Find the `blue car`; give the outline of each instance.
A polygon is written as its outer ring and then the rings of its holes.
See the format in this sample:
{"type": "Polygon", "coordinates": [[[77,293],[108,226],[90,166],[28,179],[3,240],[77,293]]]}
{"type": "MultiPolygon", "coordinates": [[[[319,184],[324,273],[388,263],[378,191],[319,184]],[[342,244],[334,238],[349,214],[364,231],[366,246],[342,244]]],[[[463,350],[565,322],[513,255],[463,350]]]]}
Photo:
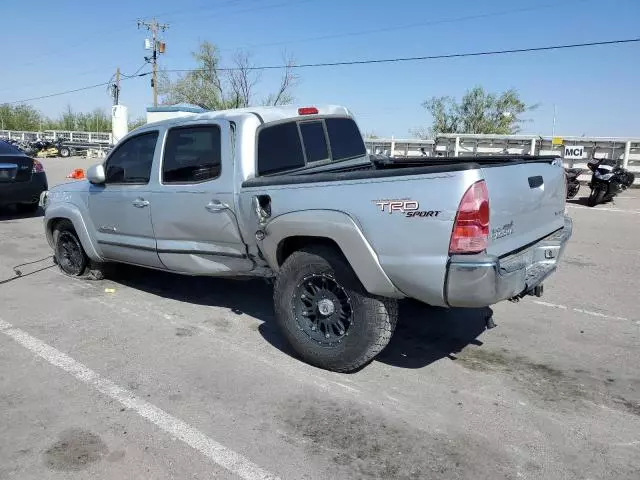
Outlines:
{"type": "Polygon", "coordinates": [[[15,205],[19,212],[32,213],[38,211],[40,194],[48,189],[47,177],[41,162],[28,156],[18,148],[0,139],[0,207],[15,205]]]}

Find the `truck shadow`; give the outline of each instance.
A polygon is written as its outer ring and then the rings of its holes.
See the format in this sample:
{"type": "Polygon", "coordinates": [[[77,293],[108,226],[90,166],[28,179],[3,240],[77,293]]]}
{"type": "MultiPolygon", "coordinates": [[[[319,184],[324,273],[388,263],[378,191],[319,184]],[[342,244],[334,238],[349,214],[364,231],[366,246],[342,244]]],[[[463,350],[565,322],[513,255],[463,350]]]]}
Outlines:
{"type": "MultiPolygon", "coordinates": [[[[263,338],[273,346],[288,355],[298,358],[281,334],[275,322],[272,300],[273,291],[272,286],[261,280],[238,280],[203,277],[191,277],[163,272],[151,272],[146,269],[127,266],[119,266],[108,275],[110,280],[132,288],[177,301],[199,305],[226,308],[238,315],[248,315],[262,322],[258,329],[263,338]]],[[[456,359],[454,355],[470,344],[483,345],[477,338],[486,330],[486,318],[492,314],[492,309],[448,309],[432,307],[415,301],[407,300],[401,302],[398,326],[388,346],[375,360],[393,366],[411,369],[421,368],[444,358],[456,359]]]]}
{"type": "Polygon", "coordinates": [[[449,309],[434,307],[412,300],[403,300],[400,305],[400,315],[396,330],[387,348],[377,356],[376,361],[399,367],[412,369],[421,368],[444,358],[455,360],[455,355],[471,344],[479,346],[483,344],[478,338],[486,329],[486,319],[492,316],[493,312],[490,308],[470,309],[455,308],[449,309]]]}

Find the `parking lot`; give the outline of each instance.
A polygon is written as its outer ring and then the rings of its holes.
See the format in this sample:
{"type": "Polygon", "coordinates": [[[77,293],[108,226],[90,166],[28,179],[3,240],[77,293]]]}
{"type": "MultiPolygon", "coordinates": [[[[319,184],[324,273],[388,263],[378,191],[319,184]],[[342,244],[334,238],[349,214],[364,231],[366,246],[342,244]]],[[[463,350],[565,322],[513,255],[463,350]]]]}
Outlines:
{"type": "MultiPolygon", "coordinates": [[[[490,310],[435,309],[410,302],[402,303],[400,324],[388,348],[372,364],[351,375],[334,374],[308,366],[292,356],[274,324],[270,286],[261,281],[239,281],[184,277],[130,267],[117,268],[106,281],[92,282],[64,278],[52,263],[40,216],[26,218],[0,211],[0,479],[276,478],[289,479],[378,478],[441,479],[639,479],[640,473],[640,316],[637,296],[640,291],[640,190],[628,190],[613,203],[592,208],[570,203],[575,231],[560,270],[545,285],[545,296],[492,307],[496,328],[485,330],[485,319],[490,310]]],[[[42,160],[52,185],[65,181],[66,173],[97,161],[71,158],[42,160]]]]}

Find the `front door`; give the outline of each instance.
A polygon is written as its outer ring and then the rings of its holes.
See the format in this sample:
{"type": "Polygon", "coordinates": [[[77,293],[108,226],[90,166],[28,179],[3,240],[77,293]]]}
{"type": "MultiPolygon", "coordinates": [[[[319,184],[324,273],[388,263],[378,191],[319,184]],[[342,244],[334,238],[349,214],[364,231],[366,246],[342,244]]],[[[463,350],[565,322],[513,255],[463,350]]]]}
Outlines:
{"type": "Polygon", "coordinates": [[[184,273],[222,275],[251,271],[254,263],[248,258],[245,245],[238,228],[234,200],[234,179],[231,132],[229,122],[210,122],[210,123],[172,128],[167,133],[163,158],[160,170],[159,186],[153,191],[152,216],[159,258],[168,269],[184,273]],[[222,161],[223,151],[226,158],[222,161]]]}
{"type": "Polygon", "coordinates": [[[158,136],[158,132],[154,131],[141,134],[130,138],[117,147],[107,159],[105,163],[105,172],[106,182],[102,185],[92,185],[89,193],[88,206],[95,229],[98,245],[105,259],[152,267],[163,268],[158,256],[151,219],[150,204],[150,190],[149,183],[158,136]]]}

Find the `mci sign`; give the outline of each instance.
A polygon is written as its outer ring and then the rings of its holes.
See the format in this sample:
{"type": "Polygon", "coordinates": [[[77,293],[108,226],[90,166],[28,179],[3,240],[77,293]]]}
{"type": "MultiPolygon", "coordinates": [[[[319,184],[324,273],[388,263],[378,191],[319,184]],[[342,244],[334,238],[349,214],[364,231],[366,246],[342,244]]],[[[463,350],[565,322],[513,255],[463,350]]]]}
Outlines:
{"type": "Polygon", "coordinates": [[[564,153],[563,158],[566,160],[579,160],[584,158],[584,146],[564,146],[564,153]]]}

